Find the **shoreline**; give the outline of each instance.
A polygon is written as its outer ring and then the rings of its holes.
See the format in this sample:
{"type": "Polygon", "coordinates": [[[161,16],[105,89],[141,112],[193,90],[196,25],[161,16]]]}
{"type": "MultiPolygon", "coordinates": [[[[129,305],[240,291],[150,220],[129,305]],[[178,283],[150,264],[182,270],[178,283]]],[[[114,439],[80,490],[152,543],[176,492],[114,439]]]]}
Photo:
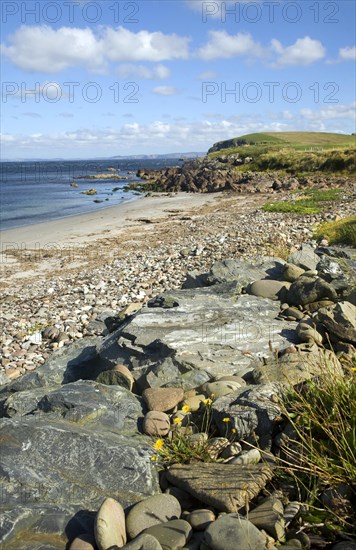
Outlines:
{"type": "Polygon", "coordinates": [[[141,223],[140,218],[155,219],[170,213],[165,211],[170,207],[175,210],[182,209],[182,214],[194,207],[198,208],[221,197],[222,193],[206,194],[193,194],[181,192],[172,194],[166,193],[157,195],[136,197],[138,198],[95,211],[72,215],[51,220],[4,230],[0,232],[0,239],[2,256],[6,250],[6,245],[17,244],[26,244],[26,249],[35,249],[52,243],[61,245],[68,244],[73,245],[74,239],[79,244],[87,243],[102,237],[114,236],[119,232],[133,224],[141,223]]]}

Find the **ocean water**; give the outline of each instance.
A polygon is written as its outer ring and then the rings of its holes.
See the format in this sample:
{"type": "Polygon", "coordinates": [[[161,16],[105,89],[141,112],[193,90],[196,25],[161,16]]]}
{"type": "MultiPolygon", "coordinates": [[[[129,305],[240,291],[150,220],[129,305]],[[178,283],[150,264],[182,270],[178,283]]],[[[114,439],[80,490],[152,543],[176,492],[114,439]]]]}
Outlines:
{"type": "Polygon", "coordinates": [[[119,159],[121,160],[75,161],[44,161],[0,162],[0,226],[1,230],[24,226],[65,217],[99,210],[138,198],[134,192],[124,192],[123,188],[131,181],[139,181],[135,174],[139,168],[157,169],[182,164],[176,159],[119,159]],[[105,173],[110,173],[109,168],[114,168],[120,176],[126,176],[128,180],[82,179],[81,176],[105,173]],[[97,194],[92,196],[81,194],[82,191],[86,191],[93,188],[97,190],[97,194]],[[79,187],[72,187],[70,183],[76,183],[79,187]]]}

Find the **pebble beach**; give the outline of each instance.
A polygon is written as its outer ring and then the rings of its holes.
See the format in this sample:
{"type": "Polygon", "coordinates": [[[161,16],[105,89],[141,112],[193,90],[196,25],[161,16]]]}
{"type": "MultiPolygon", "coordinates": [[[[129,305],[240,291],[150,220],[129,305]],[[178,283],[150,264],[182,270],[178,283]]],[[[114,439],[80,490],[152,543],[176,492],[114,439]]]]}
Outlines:
{"type": "MultiPolygon", "coordinates": [[[[1,378],[3,383],[17,378],[43,364],[56,349],[70,345],[73,341],[102,333],[104,319],[135,310],[161,291],[180,288],[189,271],[208,271],[214,262],[226,258],[251,258],[261,255],[282,256],[287,254],[302,242],[312,237],[314,225],[321,221],[334,219],[352,214],[353,208],[350,196],[328,208],[323,214],[299,216],[263,212],[260,207],[272,197],[267,193],[245,194],[223,193],[201,194],[173,193],[147,196],[132,202],[92,213],[29,226],[2,232],[1,283],[2,290],[1,307],[2,313],[0,349],[1,355],[1,378]]],[[[284,197],[279,193],[278,200],[284,197]]]]}

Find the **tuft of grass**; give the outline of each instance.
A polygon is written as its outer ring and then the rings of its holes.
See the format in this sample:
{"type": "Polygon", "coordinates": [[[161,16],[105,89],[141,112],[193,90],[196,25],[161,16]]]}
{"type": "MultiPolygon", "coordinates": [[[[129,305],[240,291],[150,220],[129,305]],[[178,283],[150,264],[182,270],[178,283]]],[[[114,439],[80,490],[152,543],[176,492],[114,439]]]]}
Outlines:
{"type": "Polygon", "coordinates": [[[356,216],[350,216],[340,220],[331,222],[327,222],[323,223],[317,228],[315,232],[314,237],[318,240],[325,238],[329,241],[330,244],[343,244],[352,246],[356,248],[356,216]]]}
{"type": "MultiPolygon", "coordinates": [[[[294,430],[296,440],[289,440],[284,449],[286,459],[281,460],[281,471],[292,477],[297,486],[309,495],[311,505],[318,505],[318,497],[326,489],[336,489],[341,486],[347,487],[352,495],[356,497],[356,407],[355,362],[349,361],[343,372],[333,370],[328,364],[323,365],[322,374],[315,378],[288,390],[283,397],[282,407],[283,413],[294,430]]],[[[338,514],[338,510],[329,510],[338,524],[344,526],[352,526],[353,520],[338,514]]]]}
{"type": "Polygon", "coordinates": [[[342,190],[338,188],[322,190],[324,189],[311,188],[299,195],[295,199],[288,201],[282,201],[266,204],[262,207],[264,211],[269,212],[285,213],[308,214],[316,214],[322,212],[323,203],[335,201],[341,198],[342,190]]]}
{"type": "Polygon", "coordinates": [[[296,202],[281,202],[268,203],[263,206],[262,209],[267,212],[278,213],[284,213],[307,214],[315,214],[320,213],[321,209],[320,207],[308,201],[303,201],[301,200],[296,202]]]}

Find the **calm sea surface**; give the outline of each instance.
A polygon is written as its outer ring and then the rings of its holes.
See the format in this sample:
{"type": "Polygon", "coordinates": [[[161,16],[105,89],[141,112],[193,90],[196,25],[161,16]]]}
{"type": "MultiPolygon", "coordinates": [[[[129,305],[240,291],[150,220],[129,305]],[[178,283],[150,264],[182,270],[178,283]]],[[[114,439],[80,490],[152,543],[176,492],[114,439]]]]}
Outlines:
{"type": "Polygon", "coordinates": [[[137,195],[130,191],[125,193],[123,189],[130,181],[139,181],[135,174],[139,168],[157,169],[182,164],[176,159],[166,159],[162,160],[150,159],[126,160],[70,161],[0,162],[0,226],[2,230],[18,227],[98,210],[136,199],[137,195]],[[110,174],[109,167],[117,170],[116,174],[129,178],[124,180],[90,179],[82,179],[81,176],[103,174],[110,174]],[[93,188],[97,190],[97,194],[93,196],[85,195],[80,193],[93,188]],[[76,183],[79,187],[72,187],[70,183],[76,183]]]}

